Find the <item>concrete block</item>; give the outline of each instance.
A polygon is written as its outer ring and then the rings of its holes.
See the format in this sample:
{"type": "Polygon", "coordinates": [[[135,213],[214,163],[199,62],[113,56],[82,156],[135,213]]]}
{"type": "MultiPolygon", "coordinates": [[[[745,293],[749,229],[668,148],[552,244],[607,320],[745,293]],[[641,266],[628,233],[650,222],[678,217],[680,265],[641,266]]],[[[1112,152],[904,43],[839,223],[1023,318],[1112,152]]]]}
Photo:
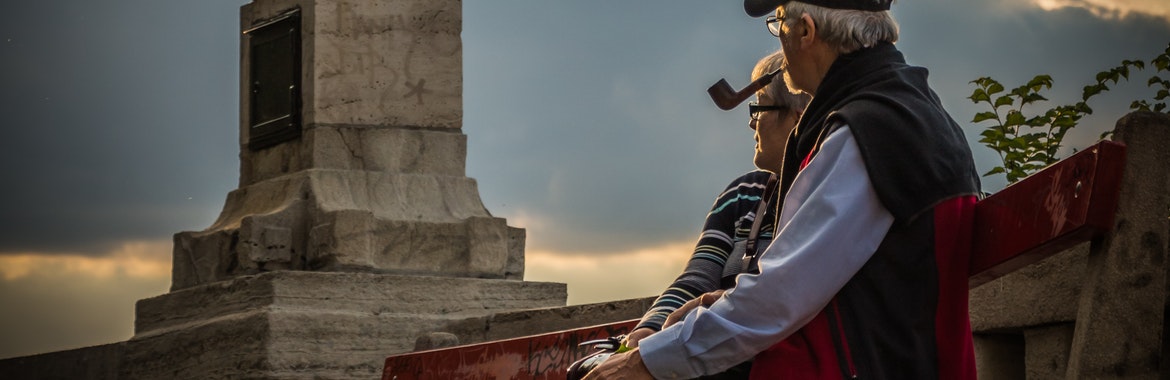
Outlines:
{"type": "Polygon", "coordinates": [[[307,163],[311,168],[377,171],[396,173],[430,174],[450,176],[465,176],[466,146],[466,135],[450,130],[424,130],[400,127],[339,126],[317,124],[309,126],[304,137],[309,142],[307,148],[311,153],[311,160],[307,163]]]}
{"type": "Polygon", "coordinates": [[[469,318],[454,322],[440,331],[451,332],[459,337],[461,344],[472,344],[523,336],[540,334],[640,318],[657,297],[648,297],[590,304],[501,312],[478,318],[469,318]]]}
{"type": "Polygon", "coordinates": [[[236,236],[234,231],[212,230],[201,232],[181,232],[173,236],[172,283],[172,291],[204,283],[222,280],[233,267],[231,254],[234,250],[234,240],[236,236]]]}
{"type": "Polygon", "coordinates": [[[475,180],[465,177],[409,174],[345,170],[309,170],[298,174],[307,176],[310,187],[309,191],[321,211],[326,212],[345,210],[370,210],[377,219],[412,221],[447,222],[460,222],[470,217],[490,216],[480,200],[475,180]]]}
{"type": "Polygon", "coordinates": [[[1023,332],[1025,345],[1025,368],[1027,380],[1058,380],[1065,379],[1074,328],[1074,323],[1062,323],[1051,325],[1026,328],[1023,332]]]}
{"type": "Polygon", "coordinates": [[[228,379],[259,378],[270,369],[266,359],[266,342],[269,336],[268,319],[262,309],[252,309],[243,312],[218,316],[212,319],[202,320],[176,328],[156,330],[138,334],[126,343],[126,349],[119,373],[119,379],[228,379]]]}
{"type": "Polygon", "coordinates": [[[504,278],[512,280],[523,280],[524,276],[525,262],[525,248],[526,232],[524,228],[508,227],[508,254],[507,261],[504,272],[504,278]]]}
{"type": "Polygon", "coordinates": [[[976,355],[976,369],[978,380],[1026,380],[1025,359],[1025,345],[1023,335],[1015,333],[983,334],[977,333],[973,336],[976,355]]]}
{"type": "Polygon", "coordinates": [[[344,270],[390,273],[523,279],[523,235],[513,236],[504,219],[491,217],[480,200],[475,180],[466,177],[353,170],[314,169],[301,171],[256,183],[231,192],[220,216],[209,230],[176,234],[173,289],[271,270],[344,270]]]}
{"type": "Polygon", "coordinates": [[[1170,167],[1164,164],[1170,160],[1170,115],[1150,112],[1134,112],[1118,121],[1113,139],[1127,144],[1127,155],[1114,229],[1103,241],[1095,242],[1088,257],[1088,265],[1079,302],[1068,372],[1069,379],[1120,379],[1155,378],[1159,376],[1165,306],[1167,297],[1166,265],[1170,227],[1170,167]]]}
{"type": "Polygon", "coordinates": [[[376,265],[371,255],[375,248],[375,235],[377,222],[370,211],[360,210],[341,210],[322,214],[313,221],[314,226],[310,228],[306,250],[306,259],[309,269],[318,270],[342,270],[346,268],[374,268],[376,265]]]}
{"type": "Polygon", "coordinates": [[[466,225],[468,238],[468,273],[480,274],[475,277],[486,277],[495,278],[504,276],[508,262],[509,234],[508,227],[504,219],[491,217],[473,217],[467,219],[466,225]]]}
{"type": "Polygon", "coordinates": [[[454,334],[443,332],[431,332],[418,337],[415,342],[415,345],[413,351],[422,351],[456,346],[460,345],[458,337],[454,334]]]}
{"type": "Polygon", "coordinates": [[[295,172],[310,169],[325,169],[417,174],[429,174],[445,176],[464,176],[466,159],[466,136],[456,130],[431,130],[390,126],[330,125],[314,124],[305,126],[301,139],[292,141],[259,151],[252,151],[242,147],[241,160],[241,187],[276,178],[295,172]]]}
{"type": "Polygon", "coordinates": [[[1077,303],[1083,280],[1089,247],[1087,243],[1056,255],[973,289],[969,293],[970,318],[973,332],[1018,331],[1023,327],[1075,321],[1077,303]]]}
{"type": "MultiPolygon", "coordinates": [[[[239,269],[228,273],[235,274],[252,274],[267,270],[297,270],[304,269],[303,250],[305,235],[303,220],[305,218],[303,202],[296,203],[276,213],[248,216],[242,219],[235,248],[236,259],[239,264],[239,269]]],[[[231,255],[230,251],[225,253],[231,255]]]]}
{"type": "Polygon", "coordinates": [[[127,343],[120,378],[234,379],[239,378],[276,379],[366,379],[379,377],[385,356],[412,350],[419,335],[447,329],[452,323],[495,313],[563,305],[567,296],[565,284],[476,279],[325,272],[277,271],[197,286],[139,301],[135,336],[127,343]]]}
{"type": "Polygon", "coordinates": [[[119,380],[118,372],[125,347],[125,342],[109,344],[75,349],[21,357],[0,360],[0,379],[74,379],[97,380],[119,380]]]}

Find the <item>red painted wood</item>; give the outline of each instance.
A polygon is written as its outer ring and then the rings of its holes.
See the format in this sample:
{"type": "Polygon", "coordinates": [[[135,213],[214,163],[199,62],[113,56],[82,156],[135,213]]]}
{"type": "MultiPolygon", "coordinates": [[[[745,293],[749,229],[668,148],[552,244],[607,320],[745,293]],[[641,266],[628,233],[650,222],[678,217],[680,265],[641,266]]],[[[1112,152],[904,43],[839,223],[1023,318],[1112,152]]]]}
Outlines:
{"type": "Polygon", "coordinates": [[[579,343],[628,333],[637,324],[638,320],[629,320],[620,322],[571,330],[463,346],[411,353],[388,357],[385,362],[382,380],[512,379],[517,380],[540,379],[565,379],[569,365],[595,351],[590,347],[578,347],[579,343]]]}
{"type": "Polygon", "coordinates": [[[973,288],[1086,241],[1102,236],[1112,228],[1125,160],[1124,144],[1105,141],[1079,152],[1028,177],[977,203],[975,211],[975,233],[969,282],[969,287],[973,288]]]}

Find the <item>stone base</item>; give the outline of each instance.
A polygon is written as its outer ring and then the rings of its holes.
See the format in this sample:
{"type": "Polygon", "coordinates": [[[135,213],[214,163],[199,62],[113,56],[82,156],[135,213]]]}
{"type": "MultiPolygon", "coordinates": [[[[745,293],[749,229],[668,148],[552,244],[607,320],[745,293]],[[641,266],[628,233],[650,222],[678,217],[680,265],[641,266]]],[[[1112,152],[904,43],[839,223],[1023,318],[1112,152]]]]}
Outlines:
{"type": "Polygon", "coordinates": [[[525,230],[507,226],[505,219],[492,217],[481,205],[474,180],[467,177],[354,170],[313,169],[298,172],[256,183],[231,192],[219,219],[205,231],[175,234],[172,290],[273,270],[317,270],[508,279],[523,279],[525,230]]]}
{"type": "Polygon", "coordinates": [[[513,310],[563,306],[567,295],[565,284],[478,279],[320,272],[277,271],[199,286],[139,301],[135,336],[126,343],[118,378],[141,379],[368,379],[379,378],[385,356],[412,350],[416,338],[429,332],[447,330],[450,323],[513,310]]]}

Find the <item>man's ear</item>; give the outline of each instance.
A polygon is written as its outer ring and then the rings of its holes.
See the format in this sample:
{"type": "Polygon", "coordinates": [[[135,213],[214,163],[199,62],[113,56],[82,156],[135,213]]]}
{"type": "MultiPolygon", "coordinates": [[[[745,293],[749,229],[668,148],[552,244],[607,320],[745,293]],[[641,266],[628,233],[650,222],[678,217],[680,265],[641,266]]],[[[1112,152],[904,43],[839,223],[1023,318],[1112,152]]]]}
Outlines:
{"type": "Polygon", "coordinates": [[[803,13],[800,19],[800,23],[803,27],[799,39],[801,47],[804,48],[810,47],[817,37],[817,31],[815,23],[809,14],[803,13]]]}

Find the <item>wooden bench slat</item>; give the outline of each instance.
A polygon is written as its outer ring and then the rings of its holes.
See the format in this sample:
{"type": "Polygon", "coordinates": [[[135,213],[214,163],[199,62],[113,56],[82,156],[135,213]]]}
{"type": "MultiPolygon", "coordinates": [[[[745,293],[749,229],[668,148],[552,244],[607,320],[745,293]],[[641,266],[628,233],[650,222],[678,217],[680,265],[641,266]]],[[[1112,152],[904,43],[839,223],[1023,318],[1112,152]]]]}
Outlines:
{"type": "Polygon", "coordinates": [[[570,364],[594,351],[591,347],[578,347],[579,343],[628,333],[640,321],[636,319],[607,324],[504,340],[390,356],[385,361],[382,380],[436,380],[459,379],[512,379],[517,380],[540,379],[564,379],[570,364]]]}
{"type": "Polygon", "coordinates": [[[977,203],[975,209],[975,231],[971,265],[969,272],[969,287],[973,288],[1086,241],[1102,236],[1112,228],[1114,214],[1120,192],[1120,185],[1125,156],[1124,144],[1106,141],[1079,152],[1024,179],[977,203]]]}

